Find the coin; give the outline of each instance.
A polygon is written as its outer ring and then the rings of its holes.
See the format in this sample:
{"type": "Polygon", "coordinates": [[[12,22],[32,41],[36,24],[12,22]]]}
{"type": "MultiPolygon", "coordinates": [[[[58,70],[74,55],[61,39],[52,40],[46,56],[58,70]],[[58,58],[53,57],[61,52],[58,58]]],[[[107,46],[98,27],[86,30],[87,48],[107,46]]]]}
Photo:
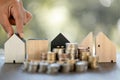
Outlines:
{"type": "Polygon", "coordinates": [[[48,67],[48,72],[46,73],[55,74],[53,73],[58,73],[60,68],[60,65],[57,63],[52,63],[54,64],[50,64],[48,67]]]}
{"type": "Polygon", "coordinates": [[[63,63],[65,64],[61,64],[61,72],[68,73],[69,73],[71,69],[71,65],[68,63],[63,63]]]}
{"type": "Polygon", "coordinates": [[[46,62],[40,62],[39,64],[39,68],[38,72],[43,72],[41,73],[47,72],[47,68],[49,64],[46,62]]]}
{"type": "Polygon", "coordinates": [[[87,71],[88,67],[88,62],[86,61],[80,61],[76,63],[76,72],[82,72],[87,71]]]}
{"type": "Polygon", "coordinates": [[[29,65],[28,72],[37,72],[38,70],[39,61],[30,61],[29,65]]]}
{"type": "Polygon", "coordinates": [[[24,71],[28,70],[29,65],[29,61],[27,60],[26,59],[23,63],[23,69],[24,71]]]}
{"type": "Polygon", "coordinates": [[[98,61],[99,57],[95,55],[93,56],[89,56],[89,61],[88,59],[89,64],[89,67],[92,69],[96,69],[100,66],[98,66],[98,61]]]}

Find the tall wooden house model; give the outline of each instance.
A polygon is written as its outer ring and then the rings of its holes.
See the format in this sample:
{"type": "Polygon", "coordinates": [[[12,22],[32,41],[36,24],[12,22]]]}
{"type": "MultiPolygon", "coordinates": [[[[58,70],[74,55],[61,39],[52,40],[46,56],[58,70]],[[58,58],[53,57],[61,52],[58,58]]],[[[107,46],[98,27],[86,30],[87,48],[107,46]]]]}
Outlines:
{"type": "Polygon", "coordinates": [[[104,33],[100,32],[96,37],[96,42],[95,40],[96,46],[96,55],[99,56],[99,62],[116,62],[116,49],[115,45],[104,33]]]}

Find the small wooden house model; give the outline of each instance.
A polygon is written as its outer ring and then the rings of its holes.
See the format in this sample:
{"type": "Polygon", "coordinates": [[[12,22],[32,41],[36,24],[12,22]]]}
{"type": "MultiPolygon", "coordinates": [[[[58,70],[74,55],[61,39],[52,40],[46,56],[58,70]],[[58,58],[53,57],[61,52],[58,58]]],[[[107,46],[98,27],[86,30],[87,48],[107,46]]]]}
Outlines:
{"type": "Polygon", "coordinates": [[[5,50],[5,63],[22,63],[25,59],[25,41],[20,38],[19,38],[17,34],[15,34],[9,38],[6,42],[4,46],[5,50]]]}

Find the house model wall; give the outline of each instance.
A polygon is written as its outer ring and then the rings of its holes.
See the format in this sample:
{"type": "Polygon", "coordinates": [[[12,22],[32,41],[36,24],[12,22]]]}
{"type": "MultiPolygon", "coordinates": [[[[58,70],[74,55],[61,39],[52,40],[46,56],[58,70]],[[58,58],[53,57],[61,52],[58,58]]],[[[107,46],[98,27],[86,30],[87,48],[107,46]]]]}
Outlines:
{"type": "Polygon", "coordinates": [[[22,63],[24,61],[25,57],[25,42],[21,39],[15,34],[7,40],[4,46],[5,48],[5,63],[22,63]]]}
{"type": "Polygon", "coordinates": [[[28,58],[28,60],[41,60],[41,53],[47,53],[48,51],[48,40],[40,40],[30,39],[29,41],[28,39],[26,46],[28,58]]]}
{"type": "Polygon", "coordinates": [[[113,45],[112,41],[110,41],[104,33],[100,32],[96,37],[96,55],[99,56],[99,62],[116,62],[116,48],[114,44],[113,45]]]}
{"type": "Polygon", "coordinates": [[[80,44],[79,47],[86,47],[84,48],[89,49],[91,54],[93,53],[93,33],[91,31],[83,40],[80,44]]]}

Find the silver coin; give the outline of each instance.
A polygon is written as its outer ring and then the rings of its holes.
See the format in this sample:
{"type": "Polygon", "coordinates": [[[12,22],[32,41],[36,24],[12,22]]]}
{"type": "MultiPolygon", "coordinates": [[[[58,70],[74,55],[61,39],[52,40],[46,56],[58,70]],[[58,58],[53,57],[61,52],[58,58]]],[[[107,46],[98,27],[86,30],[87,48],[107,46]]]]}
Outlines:
{"type": "Polygon", "coordinates": [[[46,62],[40,62],[39,64],[39,68],[38,72],[43,72],[41,73],[47,72],[47,68],[49,64],[46,62]]]}
{"type": "Polygon", "coordinates": [[[61,64],[61,72],[68,73],[69,73],[71,69],[71,65],[68,63],[63,63],[65,64],[61,64]]]}
{"type": "Polygon", "coordinates": [[[39,62],[35,61],[31,61],[29,64],[28,72],[37,72],[38,70],[38,68],[39,62]]]}
{"type": "Polygon", "coordinates": [[[29,61],[24,61],[23,64],[23,69],[24,71],[28,70],[29,65],[29,61]]]}
{"type": "Polygon", "coordinates": [[[57,63],[52,63],[54,64],[50,64],[48,67],[48,72],[47,73],[51,74],[58,73],[60,68],[60,65],[57,63]]]}
{"type": "Polygon", "coordinates": [[[86,61],[80,61],[76,63],[76,72],[82,72],[87,71],[88,67],[88,62],[86,61]]]}

